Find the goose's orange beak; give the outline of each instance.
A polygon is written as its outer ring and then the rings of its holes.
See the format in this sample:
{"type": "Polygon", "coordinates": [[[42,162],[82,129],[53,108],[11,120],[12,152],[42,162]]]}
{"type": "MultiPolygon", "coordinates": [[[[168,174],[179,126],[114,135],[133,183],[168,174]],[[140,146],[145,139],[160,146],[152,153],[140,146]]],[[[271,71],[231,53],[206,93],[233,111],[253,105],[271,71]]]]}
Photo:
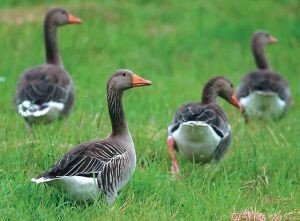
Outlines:
{"type": "Polygon", "coordinates": [[[230,98],[230,103],[241,111],[242,111],[242,107],[239,102],[235,93],[233,93],[233,94],[230,98]]]}
{"type": "Polygon", "coordinates": [[[68,17],[68,23],[73,24],[78,24],[82,23],[81,19],[76,17],[71,14],[69,14],[68,17]]]}
{"type": "Polygon", "coordinates": [[[278,39],[272,36],[269,37],[269,42],[272,44],[276,44],[278,41],[278,39]]]}
{"type": "Polygon", "coordinates": [[[151,85],[152,83],[151,81],[144,79],[139,76],[135,74],[133,74],[132,77],[132,85],[133,87],[144,86],[151,85]]]}

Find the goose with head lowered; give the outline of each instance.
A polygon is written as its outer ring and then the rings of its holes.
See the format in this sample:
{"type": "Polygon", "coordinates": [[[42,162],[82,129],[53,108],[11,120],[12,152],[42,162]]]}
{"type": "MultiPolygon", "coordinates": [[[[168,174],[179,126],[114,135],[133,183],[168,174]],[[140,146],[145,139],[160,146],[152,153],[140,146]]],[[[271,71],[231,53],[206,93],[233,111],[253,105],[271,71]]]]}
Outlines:
{"type": "Polygon", "coordinates": [[[28,126],[30,126],[34,123],[48,123],[59,118],[66,116],[70,113],[74,100],[74,91],[72,79],[64,68],[62,60],[57,46],[56,37],[57,28],[67,24],[76,24],[81,23],[80,19],[72,15],[62,8],[54,8],[47,12],[44,22],[44,34],[46,58],[45,64],[29,69],[22,74],[18,83],[14,100],[19,114],[24,118],[28,126]]]}
{"type": "Polygon", "coordinates": [[[172,162],[171,169],[173,173],[179,173],[179,166],[175,154],[175,150],[179,151],[183,156],[197,163],[206,163],[212,160],[220,160],[229,148],[231,141],[231,128],[228,122],[226,114],[223,111],[216,103],[217,96],[221,97],[237,108],[241,108],[237,100],[232,83],[227,79],[221,76],[219,76],[209,80],[203,89],[201,102],[195,103],[189,103],[180,107],[176,113],[172,123],[168,126],[168,136],[167,141],[169,153],[172,162]]]}
{"type": "Polygon", "coordinates": [[[252,50],[257,67],[257,70],[251,72],[242,79],[237,91],[237,95],[240,102],[243,107],[245,120],[247,121],[252,118],[267,119],[278,119],[284,114],[290,105],[291,101],[291,95],[287,80],[286,80],[280,75],[272,71],[265,55],[264,49],[266,45],[276,43],[277,39],[264,31],[258,31],[253,34],[252,41],[252,50]]]}
{"type": "Polygon", "coordinates": [[[110,204],[116,199],[118,192],[130,179],[133,174],[136,164],[136,157],[134,144],[126,122],[122,106],[122,100],[123,92],[128,89],[134,87],[151,85],[151,81],[146,80],[128,70],[122,69],[112,75],[107,84],[107,100],[112,129],[112,131],[106,139],[89,141],[78,145],[68,152],[48,171],[32,179],[32,182],[52,184],[66,191],[77,200],[89,200],[94,198],[101,194],[106,197],[106,201],[110,204]]]}

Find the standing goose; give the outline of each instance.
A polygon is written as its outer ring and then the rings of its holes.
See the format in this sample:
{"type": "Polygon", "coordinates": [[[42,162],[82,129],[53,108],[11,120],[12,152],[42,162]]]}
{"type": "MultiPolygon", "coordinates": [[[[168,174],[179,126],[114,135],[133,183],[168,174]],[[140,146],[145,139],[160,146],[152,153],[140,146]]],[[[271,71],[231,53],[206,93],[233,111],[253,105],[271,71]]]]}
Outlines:
{"type": "Polygon", "coordinates": [[[122,106],[122,101],[123,91],[133,87],[151,85],[151,81],[145,80],[134,74],[130,71],[121,69],[112,75],[107,84],[107,101],[112,127],[112,131],[108,137],[102,140],[96,140],[90,141],[80,144],[67,153],[48,171],[32,179],[33,182],[55,184],[69,193],[79,200],[87,200],[92,199],[100,193],[104,194],[108,203],[114,202],[119,190],[129,181],[135,169],[136,163],[136,157],[134,145],[125,118],[122,106]]]}
{"type": "Polygon", "coordinates": [[[226,115],[216,103],[216,97],[219,96],[226,100],[234,106],[240,108],[239,102],[238,102],[231,82],[223,77],[215,77],[207,82],[203,90],[202,97],[202,101],[198,103],[189,103],[180,107],[174,117],[173,122],[169,125],[167,143],[170,157],[172,161],[171,171],[174,173],[179,173],[179,167],[175,155],[174,149],[178,151],[187,158],[198,163],[205,163],[210,161],[213,159],[220,160],[227,150],[231,142],[231,129],[227,119],[226,115]]]}
{"type": "Polygon", "coordinates": [[[48,123],[63,116],[67,116],[71,110],[74,100],[74,91],[72,81],[68,73],[64,68],[60,55],[56,41],[56,32],[58,27],[67,24],[72,24],[81,23],[80,19],[70,14],[66,10],[59,8],[54,8],[56,9],[49,10],[45,17],[44,26],[45,49],[46,53],[46,63],[26,71],[22,74],[16,89],[15,102],[19,114],[24,117],[27,124],[29,126],[34,123],[41,122],[48,123]]]}
{"type": "Polygon", "coordinates": [[[240,102],[243,107],[246,121],[250,118],[254,117],[264,119],[268,119],[272,118],[275,119],[281,117],[290,105],[291,101],[291,93],[287,81],[280,75],[272,71],[267,61],[264,51],[264,47],[269,44],[273,44],[277,42],[277,39],[272,36],[268,33],[263,31],[258,31],[253,34],[252,41],[252,50],[255,60],[258,69],[247,74],[241,81],[237,94],[240,102]]]}

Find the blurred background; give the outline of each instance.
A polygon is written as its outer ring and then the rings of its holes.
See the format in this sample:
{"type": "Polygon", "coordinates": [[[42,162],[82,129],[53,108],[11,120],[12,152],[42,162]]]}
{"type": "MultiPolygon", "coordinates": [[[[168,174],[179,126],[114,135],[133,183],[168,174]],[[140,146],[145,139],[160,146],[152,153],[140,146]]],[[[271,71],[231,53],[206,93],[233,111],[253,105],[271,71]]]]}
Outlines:
{"type": "Polygon", "coordinates": [[[1,193],[0,212],[4,220],[57,219],[63,220],[88,218],[98,220],[104,217],[110,219],[151,220],[155,217],[162,220],[229,220],[233,211],[255,210],[271,215],[278,214],[282,217],[299,210],[300,200],[299,136],[300,70],[300,0],[228,1],[219,0],[209,1],[152,0],[116,1],[103,0],[81,1],[0,0],[0,145],[0,165],[1,193]],[[293,106],[285,118],[278,122],[256,122],[246,126],[239,112],[221,99],[217,101],[227,113],[233,129],[233,144],[230,152],[222,164],[213,169],[209,166],[203,167],[189,163],[183,164],[184,179],[175,182],[169,175],[169,160],[165,143],[167,127],[180,104],[192,101],[199,101],[203,85],[214,75],[224,75],[237,85],[244,74],[256,68],[250,48],[251,34],[258,29],[267,31],[279,40],[278,44],[266,47],[266,54],[273,69],[289,81],[293,97],[293,106]],[[109,133],[110,127],[106,104],[106,83],[110,75],[118,68],[127,68],[152,81],[153,86],[128,92],[124,99],[125,112],[137,148],[138,162],[136,173],[116,204],[111,208],[95,203],[86,209],[60,198],[49,189],[36,187],[30,183],[30,178],[49,167],[65,152],[78,143],[97,137],[103,138],[109,133]],[[25,69],[44,63],[43,19],[47,10],[54,7],[63,7],[84,21],[81,25],[64,26],[58,29],[58,43],[64,64],[73,79],[76,90],[76,102],[71,116],[65,121],[37,128],[33,134],[27,134],[23,120],[15,112],[13,98],[17,81],[25,69]]]}

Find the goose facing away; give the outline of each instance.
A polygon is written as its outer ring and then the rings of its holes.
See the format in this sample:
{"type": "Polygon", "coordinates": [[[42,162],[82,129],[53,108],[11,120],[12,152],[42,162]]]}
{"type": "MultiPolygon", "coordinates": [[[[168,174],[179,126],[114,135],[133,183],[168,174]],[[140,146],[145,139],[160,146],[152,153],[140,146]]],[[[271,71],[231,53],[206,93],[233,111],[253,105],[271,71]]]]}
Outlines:
{"type": "Polygon", "coordinates": [[[167,141],[169,153],[172,162],[171,171],[174,173],[179,173],[179,167],[175,155],[175,150],[179,151],[183,156],[198,163],[205,163],[210,161],[213,159],[220,160],[227,150],[231,141],[231,129],[227,119],[226,115],[216,103],[216,97],[220,96],[234,106],[240,108],[239,102],[238,102],[231,82],[223,77],[219,76],[211,79],[207,82],[203,90],[201,103],[189,103],[182,106],[178,109],[172,122],[168,128],[168,136],[167,141]]]}
{"type": "Polygon", "coordinates": [[[134,145],[125,118],[122,106],[122,96],[124,90],[134,87],[151,85],[151,81],[145,80],[134,74],[130,70],[121,69],[112,75],[107,84],[107,100],[112,128],[111,134],[106,138],[102,140],[96,140],[90,141],[80,144],[67,153],[48,171],[32,179],[33,182],[40,183],[45,183],[52,184],[66,191],[78,200],[89,200],[94,198],[100,194],[104,194],[108,203],[114,202],[119,190],[129,181],[135,169],[136,163],[136,157],[134,145]]]}
{"type": "Polygon", "coordinates": [[[64,68],[60,55],[56,41],[56,32],[58,27],[67,24],[74,24],[81,23],[80,19],[72,15],[62,8],[55,8],[47,12],[44,22],[44,34],[46,58],[45,63],[39,66],[27,70],[22,74],[18,83],[14,100],[19,114],[24,118],[28,126],[31,126],[31,124],[40,122],[47,123],[69,114],[71,110],[74,100],[74,92],[72,79],[64,68]]]}
{"type": "Polygon", "coordinates": [[[276,119],[281,117],[289,107],[291,102],[291,95],[288,83],[282,76],[272,71],[265,55],[264,49],[266,45],[276,43],[277,39],[264,31],[258,31],[253,34],[252,41],[252,50],[257,67],[257,70],[251,72],[242,79],[237,91],[237,95],[242,106],[243,105],[244,115],[247,122],[249,118],[272,119],[276,119]]]}

